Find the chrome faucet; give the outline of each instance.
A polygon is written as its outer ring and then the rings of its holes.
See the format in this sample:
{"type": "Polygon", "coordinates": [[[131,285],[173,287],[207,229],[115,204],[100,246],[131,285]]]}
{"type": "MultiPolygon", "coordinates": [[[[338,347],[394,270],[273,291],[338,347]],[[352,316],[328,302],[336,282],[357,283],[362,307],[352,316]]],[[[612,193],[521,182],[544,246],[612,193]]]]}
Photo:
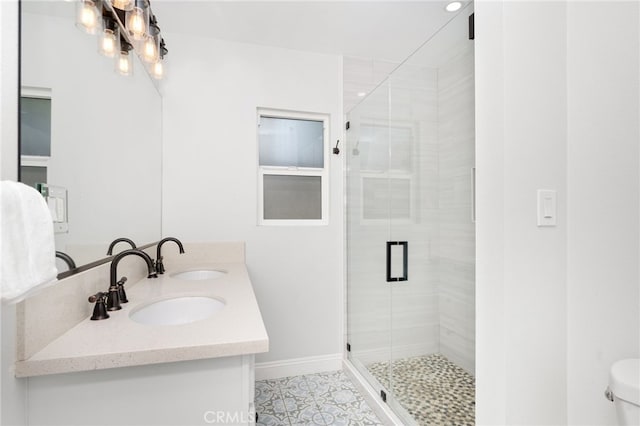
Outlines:
{"type": "Polygon", "coordinates": [[[130,249],[119,253],[112,259],[110,270],[110,285],[107,297],[107,310],[110,311],[120,310],[121,308],[120,303],[124,303],[128,302],[124,288],[124,284],[126,281],[126,276],[117,281],[117,266],[121,259],[129,255],[135,255],[141,257],[147,263],[148,271],[148,278],[156,278],[157,276],[155,272],[152,258],[146,253],[137,249],[130,249]]]}
{"type": "Polygon", "coordinates": [[[77,268],[76,267],[76,265],[72,258],[67,254],[63,252],[59,251],[55,252],[56,257],[62,259],[67,265],[69,270],[77,268]]]}
{"type": "Polygon", "coordinates": [[[122,237],[123,238],[118,238],[111,242],[108,248],[107,255],[112,255],[113,253],[113,249],[117,243],[121,242],[125,242],[131,245],[132,249],[136,249],[136,244],[130,239],[122,237]]]}
{"type": "Polygon", "coordinates": [[[158,242],[157,247],[157,253],[155,266],[156,272],[160,274],[164,274],[165,270],[163,263],[163,258],[161,255],[161,251],[162,245],[166,242],[170,241],[174,242],[178,245],[180,255],[185,253],[182,243],[176,238],[172,237],[167,237],[158,242]]]}

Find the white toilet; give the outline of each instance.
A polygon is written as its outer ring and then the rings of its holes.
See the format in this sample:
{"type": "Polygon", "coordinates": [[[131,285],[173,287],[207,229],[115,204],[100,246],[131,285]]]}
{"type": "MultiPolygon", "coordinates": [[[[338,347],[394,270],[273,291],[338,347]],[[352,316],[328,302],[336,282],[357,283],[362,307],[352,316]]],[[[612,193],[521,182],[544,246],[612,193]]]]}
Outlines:
{"type": "Polygon", "coordinates": [[[612,366],[610,372],[609,386],[605,394],[607,398],[614,402],[619,425],[627,425],[640,426],[640,359],[626,359],[615,362],[612,366]]]}

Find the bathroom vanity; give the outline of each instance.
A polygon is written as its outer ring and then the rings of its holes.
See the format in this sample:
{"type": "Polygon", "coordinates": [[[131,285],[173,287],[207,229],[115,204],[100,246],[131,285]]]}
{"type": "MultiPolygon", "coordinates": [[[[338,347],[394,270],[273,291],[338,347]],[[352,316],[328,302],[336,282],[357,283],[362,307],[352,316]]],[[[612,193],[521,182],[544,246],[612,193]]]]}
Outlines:
{"type": "MultiPolygon", "coordinates": [[[[254,424],[254,354],[268,351],[268,338],[244,261],[244,245],[240,243],[222,244],[185,244],[185,254],[169,253],[165,255],[166,273],[158,278],[141,278],[135,283],[127,282],[128,301],[120,311],[109,311],[110,318],[96,321],[86,317],[36,351],[16,364],[16,376],[28,379],[29,424],[46,425],[141,425],[254,424]]],[[[22,312],[22,331],[32,328],[36,309],[27,300],[22,312]]],[[[19,338],[26,341],[19,347],[28,348],[29,333],[19,334],[19,338]]],[[[75,293],[91,309],[86,295],[75,293]]],[[[81,276],[76,287],[83,288],[81,276]]],[[[143,270],[143,261],[134,264],[143,270]]]]}

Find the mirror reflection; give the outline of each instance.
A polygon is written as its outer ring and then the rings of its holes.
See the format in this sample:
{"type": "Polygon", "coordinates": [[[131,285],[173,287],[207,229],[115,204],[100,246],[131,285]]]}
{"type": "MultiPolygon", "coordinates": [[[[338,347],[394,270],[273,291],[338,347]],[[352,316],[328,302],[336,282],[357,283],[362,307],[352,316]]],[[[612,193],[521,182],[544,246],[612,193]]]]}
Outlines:
{"type": "MultiPolygon", "coordinates": [[[[74,23],[74,2],[56,1],[22,1],[21,56],[21,123],[20,149],[21,181],[39,188],[47,198],[54,220],[56,235],[56,250],[68,254],[78,267],[108,256],[107,250],[111,242],[118,237],[127,237],[140,246],[161,239],[161,97],[155,84],[134,56],[134,75],[122,76],[115,72],[114,59],[99,55],[97,39],[78,30],[74,23]]],[[[117,244],[114,253],[130,248],[128,244],[117,244]]],[[[67,271],[67,264],[59,260],[59,272],[67,271]]]]}

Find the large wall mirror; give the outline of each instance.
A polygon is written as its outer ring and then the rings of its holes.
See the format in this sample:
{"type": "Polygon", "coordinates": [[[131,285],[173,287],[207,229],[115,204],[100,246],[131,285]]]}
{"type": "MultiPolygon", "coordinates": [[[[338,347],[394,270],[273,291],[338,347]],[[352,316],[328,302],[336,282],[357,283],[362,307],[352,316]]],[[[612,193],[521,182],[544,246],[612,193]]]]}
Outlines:
{"type": "MultiPolygon", "coordinates": [[[[75,3],[61,0],[36,1],[22,0],[21,5],[21,126],[20,147],[21,181],[51,191],[50,207],[56,219],[56,249],[70,255],[78,267],[105,258],[109,243],[117,237],[127,237],[140,246],[159,240],[161,235],[161,97],[155,83],[134,57],[134,75],[125,77],[115,72],[114,59],[101,56],[98,52],[97,38],[82,32],[75,25],[75,3]]],[[[114,252],[130,247],[121,243],[114,252]]],[[[59,262],[59,271],[65,271],[67,266],[59,262]]]]}

